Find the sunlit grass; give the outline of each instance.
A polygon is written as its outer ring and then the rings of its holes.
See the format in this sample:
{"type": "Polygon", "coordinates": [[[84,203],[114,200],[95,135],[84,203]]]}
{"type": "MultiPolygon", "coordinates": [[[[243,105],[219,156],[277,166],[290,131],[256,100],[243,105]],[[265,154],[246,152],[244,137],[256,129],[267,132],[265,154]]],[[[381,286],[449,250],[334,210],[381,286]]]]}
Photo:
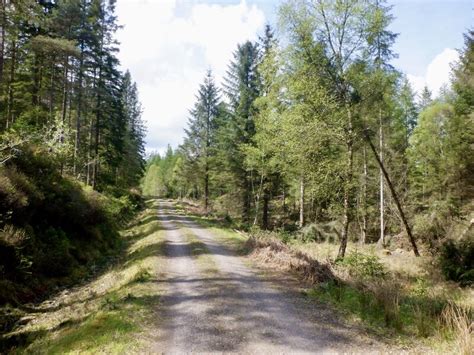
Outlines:
{"type": "Polygon", "coordinates": [[[195,259],[198,266],[204,273],[209,274],[214,274],[218,272],[218,268],[212,256],[205,243],[202,242],[190,229],[182,227],[183,235],[186,241],[191,253],[192,257],[195,259]]]}

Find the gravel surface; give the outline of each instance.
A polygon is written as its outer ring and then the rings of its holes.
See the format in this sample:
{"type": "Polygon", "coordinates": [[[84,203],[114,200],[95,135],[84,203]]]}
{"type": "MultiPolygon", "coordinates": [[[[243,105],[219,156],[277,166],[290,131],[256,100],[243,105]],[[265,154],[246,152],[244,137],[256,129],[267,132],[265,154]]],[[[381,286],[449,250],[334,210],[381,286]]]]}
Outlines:
{"type": "Polygon", "coordinates": [[[285,289],[276,277],[265,276],[249,267],[242,257],[234,255],[230,250],[220,243],[213,232],[196,224],[190,218],[177,214],[171,202],[161,201],[159,217],[166,231],[167,247],[167,264],[164,276],[160,281],[163,285],[163,293],[161,305],[162,315],[157,323],[159,327],[152,350],[155,353],[233,353],[260,354],[317,353],[373,353],[384,352],[382,345],[370,339],[359,330],[337,319],[329,309],[312,301],[306,300],[304,296],[291,288],[285,289]],[[212,273],[205,272],[193,256],[185,237],[183,227],[192,232],[207,248],[207,253],[213,258],[218,270],[212,273]]]}

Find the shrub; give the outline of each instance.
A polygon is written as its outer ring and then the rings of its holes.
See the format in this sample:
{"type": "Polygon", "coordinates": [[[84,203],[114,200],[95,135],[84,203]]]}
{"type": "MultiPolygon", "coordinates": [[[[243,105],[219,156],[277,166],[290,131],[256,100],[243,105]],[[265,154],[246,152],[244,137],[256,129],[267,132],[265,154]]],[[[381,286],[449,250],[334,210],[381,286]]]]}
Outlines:
{"type": "Polygon", "coordinates": [[[87,265],[104,260],[109,252],[121,246],[117,228],[130,218],[136,208],[142,202],[138,191],[116,190],[117,196],[112,196],[92,190],[92,188],[60,174],[55,162],[48,158],[48,154],[34,146],[22,149],[21,153],[0,168],[0,279],[14,285],[14,290],[0,296],[0,303],[31,301],[33,297],[40,297],[52,287],[61,283],[73,281],[80,277],[78,270],[83,270],[87,265]]]}
{"type": "Polygon", "coordinates": [[[337,264],[344,267],[348,271],[350,275],[363,279],[370,278],[384,278],[387,273],[385,266],[381,263],[379,258],[374,255],[369,255],[361,253],[354,251],[347,256],[342,260],[338,261],[337,264]]]}
{"type": "Polygon", "coordinates": [[[441,268],[444,274],[447,279],[459,282],[463,286],[474,285],[474,240],[467,238],[457,242],[449,240],[442,245],[440,259],[441,268]]]}
{"type": "Polygon", "coordinates": [[[305,242],[309,241],[320,242],[327,242],[332,243],[341,238],[338,231],[342,228],[339,222],[337,220],[324,223],[312,223],[305,226],[299,231],[299,236],[301,240],[305,242]]]}
{"type": "Polygon", "coordinates": [[[44,234],[40,235],[40,243],[43,244],[43,250],[38,259],[38,268],[46,275],[55,277],[68,275],[75,264],[75,261],[70,253],[70,244],[66,234],[60,229],[56,229],[52,227],[49,227],[44,234]]]}
{"type": "Polygon", "coordinates": [[[314,241],[323,241],[323,239],[316,225],[314,224],[310,224],[303,227],[300,232],[300,238],[303,242],[314,241]]]}

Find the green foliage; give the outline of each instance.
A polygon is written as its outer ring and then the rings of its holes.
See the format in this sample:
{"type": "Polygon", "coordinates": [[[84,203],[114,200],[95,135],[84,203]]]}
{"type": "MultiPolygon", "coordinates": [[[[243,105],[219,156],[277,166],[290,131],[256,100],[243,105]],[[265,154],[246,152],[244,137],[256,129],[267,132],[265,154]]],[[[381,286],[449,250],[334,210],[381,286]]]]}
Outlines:
{"type": "Polygon", "coordinates": [[[33,297],[38,297],[52,286],[73,280],[82,275],[77,270],[102,259],[112,250],[120,246],[117,228],[130,218],[140,204],[138,195],[133,192],[117,197],[101,194],[69,178],[62,177],[55,168],[55,161],[48,158],[40,147],[35,150],[30,150],[25,147],[19,156],[10,160],[8,166],[0,167],[0,180],[4,182],[0,188],[0,215],[2,219],[0,226],[0,279],[15,282],[15,292],[11,292],[6,299],[1,297],[0,302],[16,302],[29,300],[33,297]]]}
{"type": "Polygon", "coordinates": [[[115,3],[102,0],[88,1],[41,2],[28,0],[20,4],[4,3],[1,44],[2,52],[0,78],[0,135],[8,140],[6,146],[0,143],[0,164],[11,158],[12,149],[19,144],[12,137],[16,136],[26,138],[27,144],[42,146],[46,149],[49,159],[55,160],[57,170],[98,189],[103,189],[112,184],[127,188],[138,185],[144,166],[144,129],[136,86],[128,73],[121,73],[118,68],[117,50],[114,34],[118,27],[114,13],[115,3]]]}
{"type": "MultiPolygon", "coordinates": [[[[142,188],[144,196],[178,197],[183,197],[196,192],[193,188],[188,188],[189,183],[184,177],[185,172],[183,169],[184,159],[182,155],[179,151],[174,151],[169,145],[166,153],[163,158],[158,154],[152,155],[149,159],[142,182],[142,188]]],[[[195,178],[196,174],[191,176],[195,178]]],[[[196,186],[190,185],[192,186],[197,189],[196,186]]]]}
{"type": "Polygon", "coordinates": [[[36,237],[40,244],[36,246],[40,251],[34,260],[36,262],[35,269],[48,277],[56,277],[67,276],[76,265],[75,259],[71,256],[70,251],[71,246],[68,238],[64,231],[49,226],[46,230],[36,237]]]}
{"type": "Polygon", "coordinates": [[[379,258],[375,255],[369,255],[361,253],[354,251],[348,255],[342,260],[338,261],[338,265],[342,266],[348,271],[351,276],[362,279],[372,279],[383,278],[387,275],[387,271],[384,265],[380,262],[379,258]]]}
{"type": "Polygon", "coordinates": [[[469,286],[474,284],[474,240],[472,239],[466,238],[457,242],[450,240],[446,241],[441,247],[440,260],[442,270],[447,279],[456,281],[465,286],[469,286]]]}

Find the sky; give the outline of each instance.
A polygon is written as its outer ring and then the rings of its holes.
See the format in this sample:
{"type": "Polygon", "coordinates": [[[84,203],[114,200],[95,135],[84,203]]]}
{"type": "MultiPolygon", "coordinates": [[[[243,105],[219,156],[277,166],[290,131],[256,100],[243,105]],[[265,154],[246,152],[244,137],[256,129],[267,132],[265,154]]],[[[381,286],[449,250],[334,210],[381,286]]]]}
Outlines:
{"type": "MultiPolygon", "coordinates": [[[[116,34],[121,44],[119,58],[124,71],[128,68],[137,84],[143,108],[143,118],[147,126],[146,146],[147,152],[164,152],[168,144],[175,148],[182,142],[189,115],[189,109],[194,105],[196,92],[207,70],[212,69],[217,83],[221,83],[233,52],[239,43],[257,39],[266,23],[277,24],[279,0],[117,0],[118,21],[124,27],[116,34]]],[[[463,34],[474,25],[474,0],[389,0],[395,20],[391,24],[390,30],[399,34],[393,50],[399,55],[393,62],[394,67],[406,74],[414,89],[419,92],[426,84],[435,96],[442,85],[449,82],[449,65],[458,59],[458,49],[463,48],[463,34]]]]}

